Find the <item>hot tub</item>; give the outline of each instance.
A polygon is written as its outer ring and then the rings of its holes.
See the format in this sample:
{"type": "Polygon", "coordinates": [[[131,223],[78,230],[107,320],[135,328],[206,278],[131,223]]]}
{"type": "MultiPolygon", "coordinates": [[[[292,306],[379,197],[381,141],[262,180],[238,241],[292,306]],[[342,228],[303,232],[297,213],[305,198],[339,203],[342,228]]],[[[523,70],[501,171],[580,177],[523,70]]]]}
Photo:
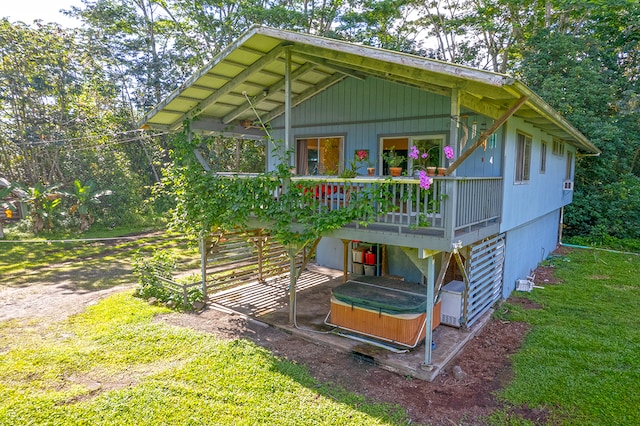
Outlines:
{"type": "MultiPolygon", "coordinates": [[[[332,289],[331,308],[328,324],[376,338],[410,347],[414,347],[425,338],[425,323],[427,304],[426,287],[422,285],[380,277],[366,277],[370,280],[352,280],[332,289]]],[[[434,306],[432,321],[432,329],[440,325],[440,302],[434,306]]]]}

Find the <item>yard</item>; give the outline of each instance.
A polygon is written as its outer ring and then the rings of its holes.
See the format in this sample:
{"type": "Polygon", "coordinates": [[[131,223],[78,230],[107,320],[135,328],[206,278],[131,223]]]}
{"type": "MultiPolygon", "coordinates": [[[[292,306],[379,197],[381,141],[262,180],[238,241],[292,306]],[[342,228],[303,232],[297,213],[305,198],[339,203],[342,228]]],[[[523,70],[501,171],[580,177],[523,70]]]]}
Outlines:
{"type": "Polygon", "coordinates": [[[175,313],[131,297],[133,282],[131,256],[137,249],[145,253],[162,246],[181,256],[183,260],[196,259],[196,264],[184,263],[185,267],[197,267],[197,251],[185,247],[184,242],[159,234],[147,234],[133,238],[105,242],[2,244],[0,298],[0,394],[0,424],[364,424],[636,424],[640,423],[640,363],[637,356],[640,339],[636,317],[640,303],[639,256],[580,250],[555,255],[538,270],[537,280],[544,289],[536,289],[530,294],[518,294],[499,307],[494,318],[435,383],[428,383],[387,372],[347,355],[333,352],[243,317],[207,310],[200,314],[175,313]],[[458,364],[467,375],[462,379],[453,378],[451,366],[458,364]]]}

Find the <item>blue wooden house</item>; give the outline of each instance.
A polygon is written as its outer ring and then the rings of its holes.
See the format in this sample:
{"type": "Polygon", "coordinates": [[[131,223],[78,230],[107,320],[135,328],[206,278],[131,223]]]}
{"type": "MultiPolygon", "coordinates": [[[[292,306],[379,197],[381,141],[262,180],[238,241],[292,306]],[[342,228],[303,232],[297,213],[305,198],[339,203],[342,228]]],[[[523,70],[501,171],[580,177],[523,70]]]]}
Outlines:
{"type": "MultiPolygon", "coordinates": [[[[403,176],[391,178],[396,210],[379,215],[367,227],[354,223],[323,236],[317,248],[316,263],[363,275],[359,262],[372,267],[363,276],[389,276],[426,285],[427,312],[432,312],[438,294],[460,283],[461,307],[452,313],[450,305],[440,318],[454,326],[471,326],[497,301],[510,295],[518,280],[525,277],[556,248],[561,235],[563,208],[572,201],[575,158],[583,153],[598,154],[597,147],[537,95],[514,77],[429,59],[310,35],[256,26],[240,38],[145,116],[143,126],[163,130],[178,130],[186,119],[193,119],[191,130],[262,139],[267,133],[295,152],[290,161],[298,179],[316,179],[331,190],[317,194],[334,209],[345,205],[348,185],[371,186],[389,179],[388,154],[392,151],[403,156],[403,176]],[[421,185],[416,170],[426,166],[443,168],[441,176],[430,176],[428,192],[421,185]],[[359,176],[349,179],[338,177],[355,160],[359,176]],[[371,265],[359,254],[373,254],[371,265]],[[409,156],[417,149],[419,158],[409,156]]],[[[277,154],[270,148],[267,169],[275,168],[277,154]]],[[[430,339],[433,317],[426,314],[426,339],[430,339]]]]}

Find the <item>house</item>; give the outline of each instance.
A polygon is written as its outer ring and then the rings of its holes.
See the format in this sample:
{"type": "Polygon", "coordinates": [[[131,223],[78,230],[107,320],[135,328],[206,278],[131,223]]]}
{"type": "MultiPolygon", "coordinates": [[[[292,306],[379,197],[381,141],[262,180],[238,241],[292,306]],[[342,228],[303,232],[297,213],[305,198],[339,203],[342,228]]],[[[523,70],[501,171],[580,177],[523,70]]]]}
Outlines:
{"type": "MultiPolygon", "coordinates": [[[[442,291],[461,295],[457,307],[443,306],[440,319],[452,326],[470,326],[502,298],[513,292],[517,280],[525,277],[559,244],[563,207],[571,202],[575,159],[581,153],[598,154],[599,150],[582,134],[525,85],[510,76],[424,58],[310,35],[256,26],[245,34],[143,117],[144,128],[178,130],[186,119],[193,119],[191,131],[213,132],[259,139],[267,134],[295,151],[290,161],[298,176],[319,181],[319,198],[333,209],[347,204],[348,186],[368,187],[387,184],[395,209],[382,212],[365,227],[354,223],[324,235],[317,248],[316,261],[321,265],[353,271],[365,264],[360,251],[368,248],[374,274],[403,278],[407,282],[425,283],[427,303],[424,317],[426,341],[430,341],[435,300],[442,291]],[[387,179],[389,151],[407,156],[415,146],[430,157],[426,161],[445,170],[442,176],[435,176],[427,192],[412,173],[421,159],[405,158],[405,176],[387,179]],[[361,174],[367,166],[375,168],[374,176],[359,176],[350,180],[337,177],[359,155],[361,174]],[[453,154],[450,160],[444,154],[445,146],[453,154]]],[[[269,147],[268,169],[276,167],[276,148],[269,147]]],[[[430,345],[425,345],[425,364],[430,362],[430,345]]]]}

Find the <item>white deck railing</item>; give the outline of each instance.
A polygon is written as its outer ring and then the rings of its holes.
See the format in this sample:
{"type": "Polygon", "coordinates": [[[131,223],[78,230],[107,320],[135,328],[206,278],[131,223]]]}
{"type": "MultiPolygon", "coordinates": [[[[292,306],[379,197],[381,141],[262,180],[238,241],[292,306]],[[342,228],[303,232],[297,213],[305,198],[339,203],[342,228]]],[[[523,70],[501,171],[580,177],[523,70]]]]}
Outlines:
{"type": "Polygon", "coordinates": [[[377,226],[397,229],[399,233],[423,232],[427,230],[451,237],[457,232],[464,232],[478,226],[499,222],[502,205],[502,178],[475,178],[433,177],[433,182],[429,190],[421,189],[418,178],[406,177],[387,178],[377,177],[358,177],[348,179],[324,176],[297,176],[292,178],[292,183],[301,186],[314,193],[319,208],[336,209],[345,208],[354,196],[362,194],[376,194],[377,199],[373,200],[375,213],[373,217],[364,217],[360,220],[369,222],[370,227],[377,226]]]}

